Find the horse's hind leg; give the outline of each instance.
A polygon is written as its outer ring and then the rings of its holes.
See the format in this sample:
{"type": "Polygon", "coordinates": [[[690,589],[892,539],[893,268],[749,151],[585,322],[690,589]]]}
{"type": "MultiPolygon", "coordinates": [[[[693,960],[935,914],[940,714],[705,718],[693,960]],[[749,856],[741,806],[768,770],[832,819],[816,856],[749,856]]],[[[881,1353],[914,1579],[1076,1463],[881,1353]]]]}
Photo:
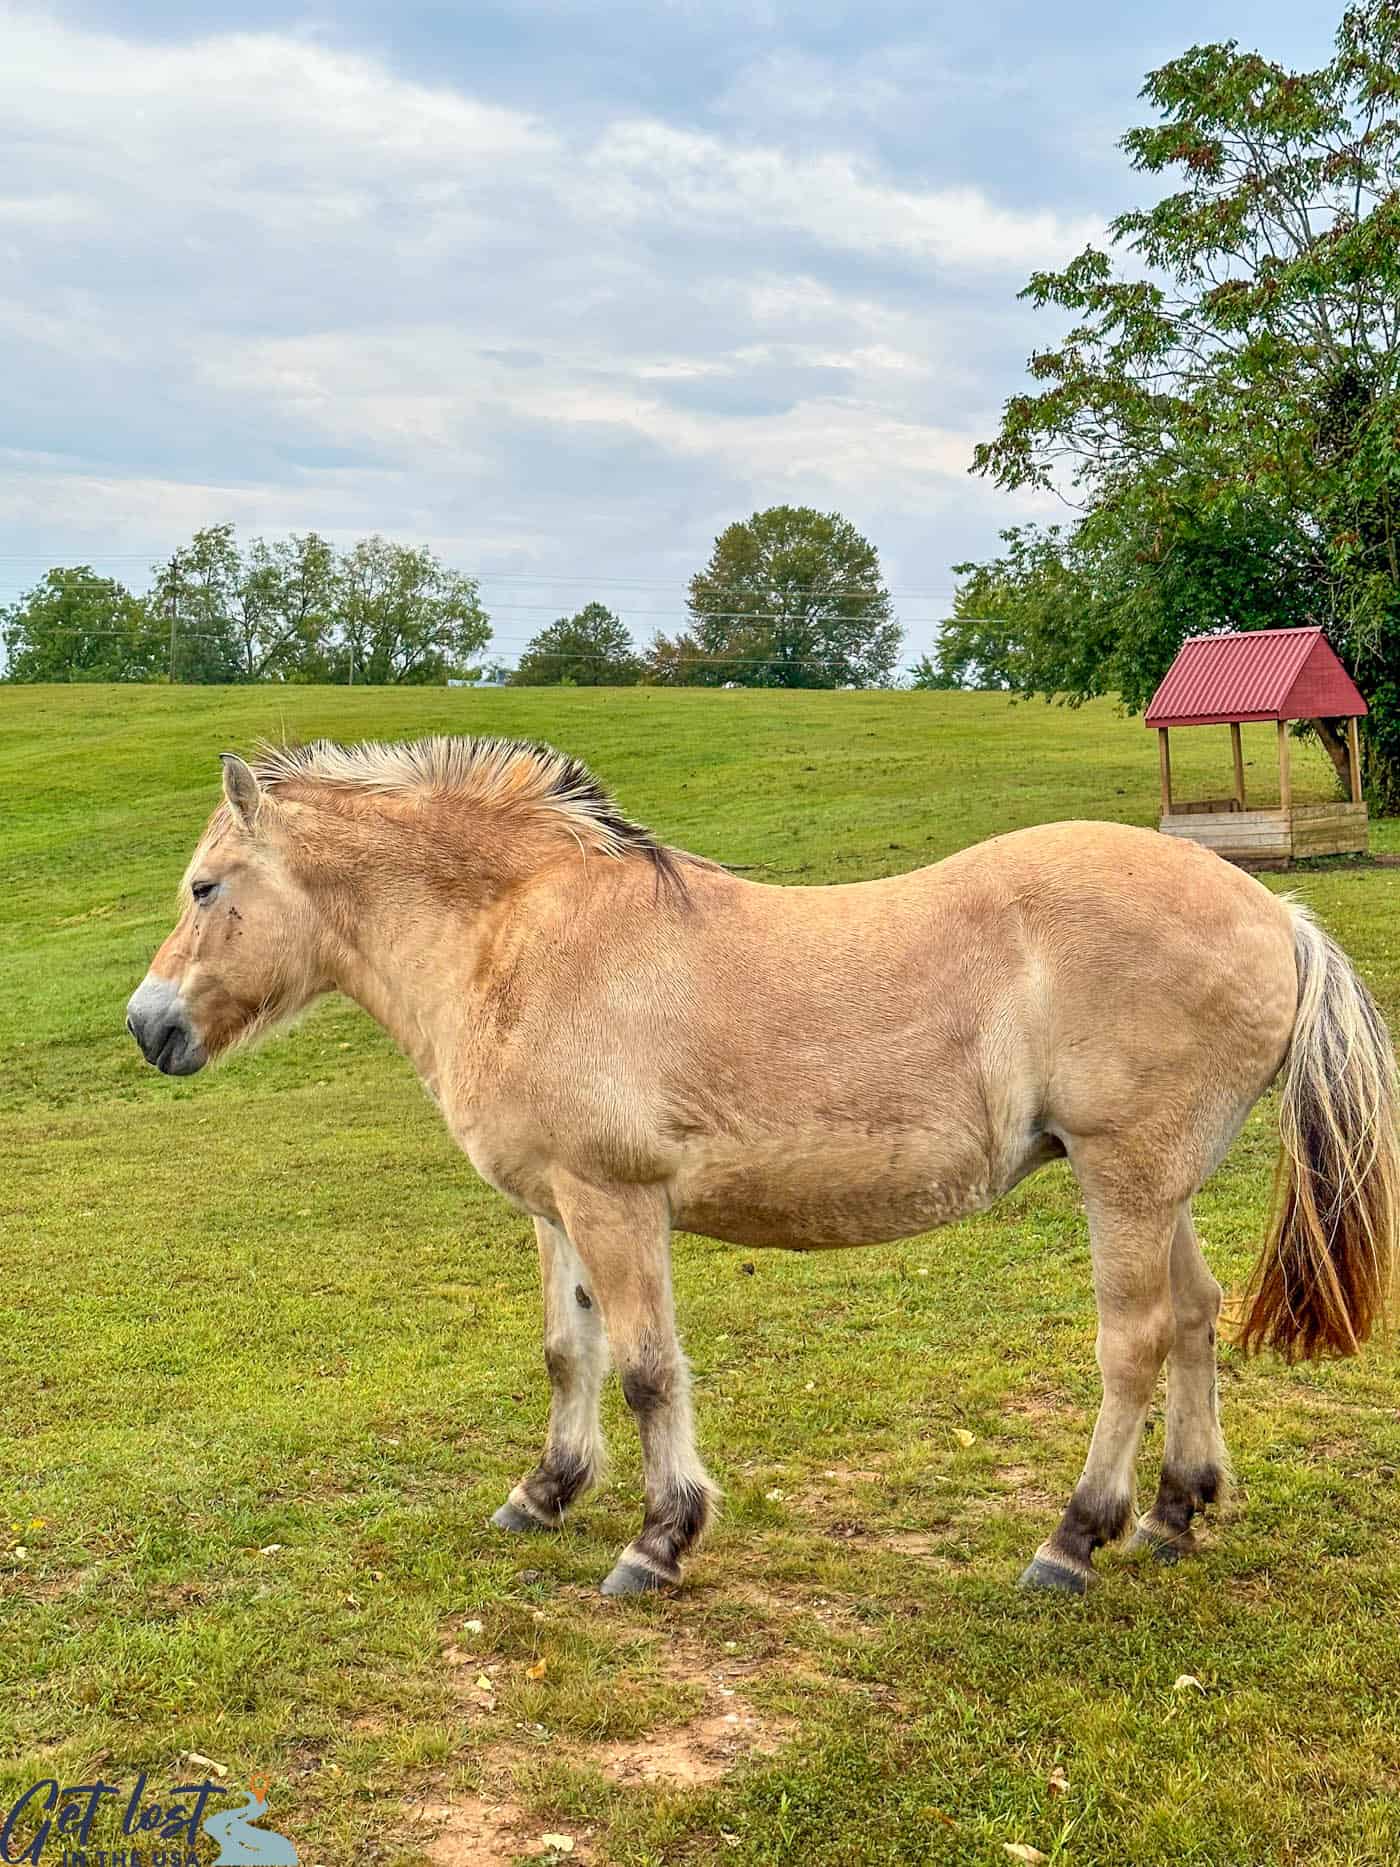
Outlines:
{"type": "Polygon", "coordinates": [[[1188,1212],[1183,1212],[1172,1242],[1170,1270],[1175,1329],[1168,1369],[1167,1412],[1164,1459],[1159,1489],[1151,1511],[1142,1519],[1133,1544],[1170,1563],[1195,1549],[1190,1523],[1196,1512],[1217,1501],[1227,1480],[1227,1460],[1219,1424],[1216,1369],[1216,1329],[1223,1292],[1204,1259],[1188,1212]]]}
{"type": "MultiPolygon", "coordinates": [[[[1091,1576],[1093,1551],[1123,1535],[1132,1519],[1134,1465],[1156,1380],[1173,1339],[1173,1312],[1169,1273],[1171,1244],[1180,1209],[1176,1204],[1156,1209],[1120,1196],[1110,1202],[1086,1185],[1094,1277],[1099,1319],[1097,1354],[1103,1382],[1103,1398],[1084,1470],[1058,1527],[1041,1547],[1021,1578],[1023,1586],[1084,1594],[1091,1576]]],[[[1074,1161],[1083,1185],[1085,1177],[1079,1160],[1074,1161]]]]}
{"type": "Polygon", "coordinates": [[[604,1456],[598,1401],[608,1365],[608,1348],[601,1314],[582,1263],[563,1230],[539,1218],[535,1223],[540,1260],[544,1310],[544,1357],[552,1389],[547,1441],[540,1463],[514,1490],[492,1519],[496,1527],[516,1531],[556,1527],[569,1505],[599,1477],[604,1456]]]}

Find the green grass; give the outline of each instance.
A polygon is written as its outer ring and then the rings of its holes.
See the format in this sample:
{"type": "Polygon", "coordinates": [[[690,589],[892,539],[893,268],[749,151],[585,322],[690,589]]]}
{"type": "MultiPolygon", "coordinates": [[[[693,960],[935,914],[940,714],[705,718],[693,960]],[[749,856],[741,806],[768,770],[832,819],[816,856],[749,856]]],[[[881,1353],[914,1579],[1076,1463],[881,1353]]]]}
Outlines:
{"type": "MultiPolygon", "coordinates": [[[[485,1520],[539,1448],[546,1406],[529,1227],[472,1176],[401,1059],[358,1012],[332,1003],[264,1051],[182,1084],[148,1071],[122,1031],[123,1002],[170,923],[174,886],[217,788],[217,752],[269,734],[383,736],[456,728],[546,736],[586,757],[667,838],[781,882],[847,880],[905,869],[1012,826],[1069,815],[1152,823],[1158,794],[1153,736],[1104,705],[1069,713],[978,696],[0,689],[0,1419],[0,1808],[37,1778],[174,1781],[186,1749],[273,1777],[273,1817],[310,1867],[441,1860],[413,1805],[510,1795],[522,1854],[563,1831],[591,1863],[1003,1863],[1007,1841],[1074,1863],[1373,1863],[1400,1858],[1399,1366],[1392,1350],[1324,1371],[1225,1361],[1222,1399],[1240,1487],[1197,1562],[1169,1572],[1110,1555],[1087,1606],[1027,1601],[1011,1585],[1075,1480],[1097,1399],[1086,1241],[1073,1181],[1060,1169],[1026,1184],[991,1214],[901,1246],[799,1258],[679,1240],[677,1290],[707,1458],[728,1493],[725,1514],[677,1600],[601,1605],[594,1587],[639,1520],[636,1438],[611,1392],[615,1474],[557,1540],[503,1541],[485,1520]],[[609,1776],[614,1747],[713,1711],[716,1667],[767,1730],[770,1750],[688,1789],[609,1776]]],[[[1331,868],[1285,877],[1346,943],[1393,1019],[1400,1015],[1397,870],[1331,868]]],[[[1236,1277],[1258,1249],[1275,1144],[1266,1104],[1197,1205],[1220,1274],[1236,1277]]],[[[1225,792],[1230,755],[1224,731],[1174,735],[1178,792],[1225,792]]],[[[1299,748],[1295,788],[1327,795],[1327,769],[1299,748]]],[[[1268,728],[1246,737],[1261,794],[1273,769],[1268,728]]]]}

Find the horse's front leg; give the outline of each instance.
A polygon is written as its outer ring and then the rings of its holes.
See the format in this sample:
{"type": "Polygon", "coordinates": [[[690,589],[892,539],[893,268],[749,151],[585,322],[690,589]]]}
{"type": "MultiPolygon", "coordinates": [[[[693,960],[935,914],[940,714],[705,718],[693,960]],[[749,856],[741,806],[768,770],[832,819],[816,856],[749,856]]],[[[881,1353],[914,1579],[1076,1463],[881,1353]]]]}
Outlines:
{"type": "Polygon", "coordinates": [[[499,1528],[518,1532],[557,1527],[569,1505],[601,1476],[604,1452],[599,1413],[600,1392],[608,1367],[608,1347],[600,1311],[583,1264],[564,1230],[540,1218],[535,1223],[540,1259],[544,1315],[544,1357],[552,1390],[546,1447],[538,1465],[514,1490],[491,1520],[499,1528]]]}
{"type": "Polygon", "coordinates": [[[624,1550],[602,1585],[604,1594],[624,1596],[679,1582],[682,1560],[703,1535],[718,1494],[696,1450],[690,1399],[690,1373],[676,1335],[671,1281],[669,1213],[664,1194],[655,1188],[603,1190],[573,1184],[560,1197],[561,1213],[588,1273],[601,1309],[626,1401],[638,1425],[643,1461],[645,1512],[641,1532],[624,1550]]]}

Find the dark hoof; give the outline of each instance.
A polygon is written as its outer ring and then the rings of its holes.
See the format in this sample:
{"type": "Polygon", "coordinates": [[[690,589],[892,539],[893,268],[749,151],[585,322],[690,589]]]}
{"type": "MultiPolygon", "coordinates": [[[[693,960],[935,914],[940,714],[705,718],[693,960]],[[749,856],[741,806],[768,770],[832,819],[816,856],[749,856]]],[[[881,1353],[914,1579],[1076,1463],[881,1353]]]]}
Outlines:
{"type": "Polygon", "coordinates": [[[1044,1590],[1082,1597],[1087,1593],[1088,1577],[1083,1571],[1038,1554],[1020,1577],[1018,1586],[1025,1591],[1044,1590]]]}
{"type": "Polygon", "coordinates": [[[1195,1541],[1189,1531],[1175,1536],[1166,1533],[1144,1524],[1139,1526],[1129,1546],[1129,1554],[1141,1557],[1148,1557],[1167,1566],[1175,1565],[1195,1552],[1195,1541]]]}
{"type": "Polygon", "coordinates": [[[666,1578],[650,1568],[623,1559],[619,1561],[601,1585],[601,1593],[605,1596],[625,1596],[657,1591],[671,1585],[666,1578]]]}
{"type": "Polygon", "coordinates": [[[550,1527],[534,1516],[508,1500],[492,1515],[491,1522],[497,1528],[514,1533],[541,1532],[550,1527]]]}

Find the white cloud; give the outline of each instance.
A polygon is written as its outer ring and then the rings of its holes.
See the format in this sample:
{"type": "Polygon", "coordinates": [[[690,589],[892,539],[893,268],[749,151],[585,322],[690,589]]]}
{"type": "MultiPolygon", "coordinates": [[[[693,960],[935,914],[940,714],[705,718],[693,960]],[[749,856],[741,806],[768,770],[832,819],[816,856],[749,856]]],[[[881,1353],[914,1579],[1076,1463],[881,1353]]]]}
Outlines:
{"type": "Polygon", "coordinates": [[[35,16],[9,16],[0,79],[0,252],[10,293],[0,321],[12,453],[0,456],[0,550],[159,553],[197,524],[228,516],[252,528],[384,529],[429,538],[470,564],[494,554],[517,566],[589,563],[644,577],[692,556],[727,518],[770,496],[842,503],[876,536],[922,537],[926,583],[965,551],[969,512],[985,537],[1007,514],[964,472],[1008,385],[996,371],[1028,349],[1013,293],[1031,267],[1069,256],[1095,229],[959,181],[918,187],[861,151],[821,144],[818,107],[793,141],[699,130],[633,114],[592,128],[406,78],[378,59],[289,33],[222,34],[157,45],[35,16]]]}
{"type": "Polygon", "coordinates": [[[899,256],[919,266],[971,271],[994,267],[1021,273],[1047,260],[1065,256],[1101,230],[1095,221],[1063,221],[1049,211],[1026,213],[997,206],[975,187],[916,190],[896,186],[845,152],[802,157],[775,146],[739,145],[654,122],[636,121],[612,126],[590,153],[579,201],[604,201],[610,211],[643,223],[660,211],[693,230],[744,233],[796,232],[835,252],[899,256]]]}

